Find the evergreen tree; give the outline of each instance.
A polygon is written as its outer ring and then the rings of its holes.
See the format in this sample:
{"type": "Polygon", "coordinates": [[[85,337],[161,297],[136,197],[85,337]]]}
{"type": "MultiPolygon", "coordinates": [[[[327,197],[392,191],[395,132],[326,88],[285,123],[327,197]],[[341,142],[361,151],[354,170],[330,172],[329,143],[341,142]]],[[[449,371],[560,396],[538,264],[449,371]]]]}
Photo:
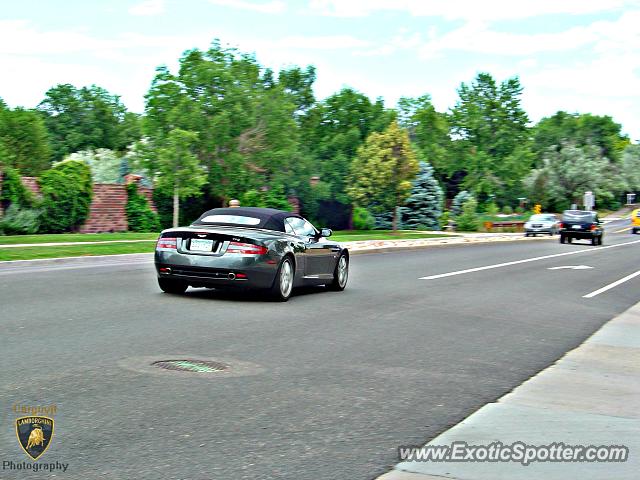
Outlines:
{"type": "Polygon", "coordinates": [[[451,217],[454,218],[459,215],[462,211],[462,207],[468,200],[474,198],[467,190],[462,190],[454,197],[451,208],[451,217]]]}
{"type": "Polygon", "coordinates": [[[403,224],[405,227],[417,229],[439,230],[439,218],[442,213],[442,206],[444,194],[442,189],[437,181],[434,177],[434,169],[427,162],[420,162],[420,170],[416,179],[414,180],[411,194],[401,211],[403,224]]]}

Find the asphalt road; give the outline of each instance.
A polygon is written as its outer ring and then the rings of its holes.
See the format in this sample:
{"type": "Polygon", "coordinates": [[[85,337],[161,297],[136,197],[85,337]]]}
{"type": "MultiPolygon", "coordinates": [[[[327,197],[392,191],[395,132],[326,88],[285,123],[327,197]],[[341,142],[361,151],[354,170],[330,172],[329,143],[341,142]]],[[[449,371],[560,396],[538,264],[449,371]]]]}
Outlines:
{"type": "MultiPolygon", "coordinates": [[[[561,245],[555,240],[441,247],[395,253],[356,255],[352,259],[350,284],[344,292],[327,292],[320,288],[303,290],[285,304],[265,302],[262,298],[191,289],[184,297],[160,293],[151,263],[0,270],[0,419],[0,461],[27,461],[15,438],[13,404],[58,406],[52,445],[39,462],[69,462],[69,470],[57,478],[160,479],[285,479],[298,480],[371,479],[397,463],[396,447],[424,443],[490,401],[495,400],[581,343],[601,325],[639,300],[640,275],[589,299],[583,296],[639,270],[640,248],[640,237],[618,232],[623,223],[613,223],[605,239],[605,248],[584,244],[561,245]],[[204,357],[227,361],[236,375],[181,376],[146,366],[151,358],[204,357]],[[420,278],[557,254],[563,255],[431,279],[420,278]]],[[[48,478],[46,473],[0,471],[0,478],[48,478]]]]}

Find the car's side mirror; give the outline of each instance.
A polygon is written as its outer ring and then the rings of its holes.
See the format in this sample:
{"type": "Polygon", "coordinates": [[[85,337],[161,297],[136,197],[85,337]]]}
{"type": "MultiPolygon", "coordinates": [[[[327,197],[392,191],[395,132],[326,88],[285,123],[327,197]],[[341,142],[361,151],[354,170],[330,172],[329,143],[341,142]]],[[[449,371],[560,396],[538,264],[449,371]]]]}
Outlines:
{"type": "Polygon", "coordinates": [[[332,234],[332,230],[328,228],[322,228],[320,234],[321,237],[327,238],[331,236],[332,234]]]}

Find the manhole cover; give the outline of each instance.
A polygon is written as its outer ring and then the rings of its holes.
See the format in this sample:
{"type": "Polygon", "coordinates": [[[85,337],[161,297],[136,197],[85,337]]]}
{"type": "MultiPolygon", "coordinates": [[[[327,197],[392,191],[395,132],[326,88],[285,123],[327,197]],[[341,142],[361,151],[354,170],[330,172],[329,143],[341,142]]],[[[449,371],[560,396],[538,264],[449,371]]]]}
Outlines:
{"type": "Polygon", "coordinates": [[[219,362],[205,360],[183,359],[181,360],[165,360],[153,362],[152,365],[163,369],[177,371],[201,373],[212,373],[226,371],[229,367],[229,366],[219,362]]]}

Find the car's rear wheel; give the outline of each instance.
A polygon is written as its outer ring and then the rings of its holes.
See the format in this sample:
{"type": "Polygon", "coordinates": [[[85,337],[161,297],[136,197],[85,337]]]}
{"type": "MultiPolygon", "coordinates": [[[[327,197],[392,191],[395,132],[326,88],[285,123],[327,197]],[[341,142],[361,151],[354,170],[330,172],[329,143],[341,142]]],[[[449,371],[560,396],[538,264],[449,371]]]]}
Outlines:
{"type": "Polygon", "coordinates": [[[595,235],[594,235],[591,240],[591,242],[593,246],[597,246],[599,243],[599,237],[595,235]]]}
{"type": "Polygon", "coordinates": [[[599,237],[598,243],[599,245],[603,245],[603,235],[602,233],[599,237]]]}
{"type": "Polygon", "coordinates": [[[566,237],[568,243],[571,244],[573,240],[573,238],[569,236],[566,237]]]}
{"type": "Polygon", "coordinates": [[[294,281],[294,272],[295,272],[292,259],[287,256],[283,260],[279,268],[270,291],[270,295],[274,300],[279,301],[286,302],[291,295],[294,281]]]}
{"type": "Polygon", "coordinates": [[[560,237],[560,243],[563,244],[565,243],[566,239],[565,234],[564,236],[561,232],[560,237]]]}
{"type": "Polygon", "coordinates": [[[171,279],[167,278],[158,278],[158,284],[161,290],[166,293],[177,294],[183,294],[187,290],[188,286],[187,284],[178,280],[171,279]]]}
{"type": "Polygon", "coordinates": [[[334,271],[333,279],[332,283],[328,285],[329,289],[336,291],[343,291],[345,288],[348,280],[349,266],[349,259],[346,254],[342,254],[339,258],[334,271]]]}

